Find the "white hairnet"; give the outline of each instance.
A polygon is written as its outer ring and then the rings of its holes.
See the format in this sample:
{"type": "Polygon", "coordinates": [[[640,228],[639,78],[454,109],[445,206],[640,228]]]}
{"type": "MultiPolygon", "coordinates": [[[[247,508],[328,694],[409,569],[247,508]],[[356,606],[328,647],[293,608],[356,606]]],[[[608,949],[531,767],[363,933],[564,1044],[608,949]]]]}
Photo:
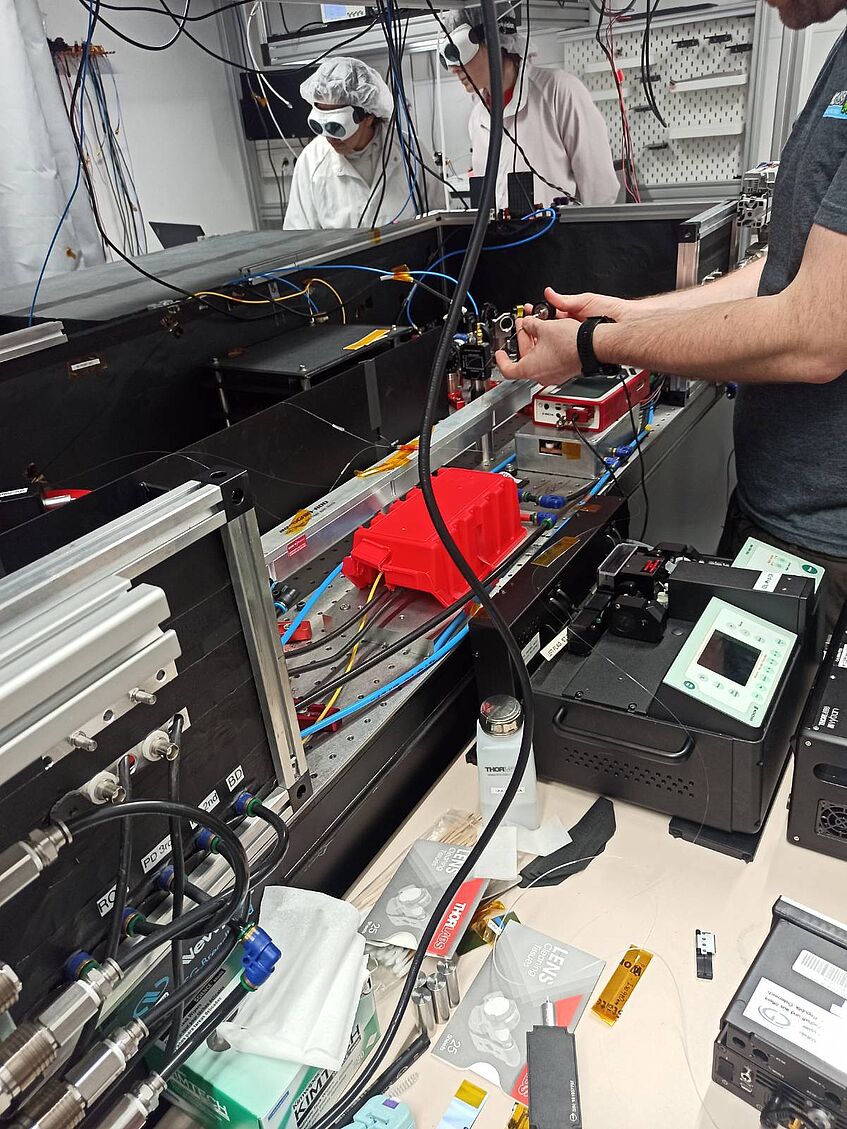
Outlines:
{"type": "Polygon", "coordinates": [[[336,57],[325,60],[317,69],[314,74],[303,82],[300,88],[301,95],[307,102],[358,107],[380,119],[390,119],[394,111],[394,102],[388,87],[376,70],[360,60],[352,57],[336,57]]]}
{"type": "MultiPolygon", "coordinates": [[[[500,33],[500,44],[502,49],[508,53],[523,56],[526,45],[526,37],[515,29],[513,13],[517,11],[517,4],[510,2],[496,4],[500,33]]],[[[446,29],[450,31],[462,24],[467,24],[473,27],[483,27],[482,8],[475,5],[461,8],[443,11],[439,13],[441,21],[446,29]]]]}

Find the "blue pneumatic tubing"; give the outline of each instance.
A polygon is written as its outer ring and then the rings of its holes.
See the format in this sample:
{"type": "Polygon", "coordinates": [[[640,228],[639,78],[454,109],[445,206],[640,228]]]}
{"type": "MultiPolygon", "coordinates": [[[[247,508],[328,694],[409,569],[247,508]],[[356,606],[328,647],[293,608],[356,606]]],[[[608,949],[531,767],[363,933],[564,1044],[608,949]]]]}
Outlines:
{"type": "Polygon", "coordinates": [[[315,604],[335,579],[341,574],[343,564],[339,564],[321,583],[308,598],[303,607],[294,617],[281,637],[281,645],[285,645],[290,639],[294,632],[315,604]]]}

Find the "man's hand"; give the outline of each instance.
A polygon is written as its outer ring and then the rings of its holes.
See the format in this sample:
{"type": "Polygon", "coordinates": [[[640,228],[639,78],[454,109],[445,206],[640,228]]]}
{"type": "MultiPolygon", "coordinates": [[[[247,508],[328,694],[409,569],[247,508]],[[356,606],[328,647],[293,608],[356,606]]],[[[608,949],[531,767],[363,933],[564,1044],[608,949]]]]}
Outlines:
{"type": "Polygon", "coordinates": [[[573,295],[561,294],[549,287],[545,289],[544,296],[557,310],[557,318],[572,318],[581,322],[590,317],[607,317],[619,322],[649,315],[649,309],[639,309],[642,303],[594,293],[584,293],[573,295]]]}
{"type": "Polygon", "coordinates": [[[494,357],[501,373],[508,379],[527,379],[546,385],[560,384],[576,376],[582,370],[576,346],[576,338],[580,323],[576,320],[568,318],[552,321],[541,321],[532,316],[517,320],[517,338],[520,360],[514,363],[503,350],[498,350],[494,357]]]}

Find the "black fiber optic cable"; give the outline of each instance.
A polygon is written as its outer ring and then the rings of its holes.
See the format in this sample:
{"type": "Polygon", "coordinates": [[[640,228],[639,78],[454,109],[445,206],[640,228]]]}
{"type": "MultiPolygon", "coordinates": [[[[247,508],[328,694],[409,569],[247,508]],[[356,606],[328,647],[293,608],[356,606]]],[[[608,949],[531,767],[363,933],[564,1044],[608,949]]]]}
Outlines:
{"type": "MultiPolygon", "coordinates": [[[[182,824],[180,819],[171,817],[169,821],[173,878],[171,889],[172,905],[172,919],[179,920],[184,909],[186,873],[182,824]]],[[[176,714],[169,734],[171,742],[177,749],[177,754],[168,761],[168,799],[172,804],[180,801],[180,771],[182,758],[181,745],[183,719],[181,714],[176,714]]],[[[171,943],[172,983],[175,991],[183,984],[183,942],[178,936],[171,943]]],[[[172,1054],[177,1045],[184,1015],[184,1007],[180,1006],[175,1011],[166,1046],[166,1056],[172,1054]]]]}
{"type": "Polygon", "coordinates": [[[443,375],[469,282],[475,270],[486,232],[489,212],[495,197],[502,131],[503,99],[499,36],[494,0],[482,0],[483,24],[491,74],[491,128],[487,161],[480,202],[453,301],[446,318],[432,367],[419,447],[420,487],[431,519],[448,553],[500,633],[515,668],[524,702],[524,723],[519,752],[514,770],[496,810],[432,913],[414,956],[397,1005],[386,1026],[385,1035],[354,1084],[311,1129],[330,1129],[345,1122],[345,1116],[374,1077],[397,1033],[432,936],[441,919],[492,837],[517,793],[530,755],[534,715],[530,680],[520,649],[502,615],[453,540],[439,510],[433,489],[430,444],[443,375]]]}
{"type": "Polygon", "coordinates": [[[381,611],[392,596],[396,597],[397,594],[385,589],[378,594],[370,604],[359,608],[351,615],[329,632],[314,638],[307,643],[293,647],[289,651],[290,643],[286,647],[287,654],[291,659],[296,660],[302,656],[320,648],[336,639],[362,618],[366,606],[372,615],[374,611],[381,611]]]}

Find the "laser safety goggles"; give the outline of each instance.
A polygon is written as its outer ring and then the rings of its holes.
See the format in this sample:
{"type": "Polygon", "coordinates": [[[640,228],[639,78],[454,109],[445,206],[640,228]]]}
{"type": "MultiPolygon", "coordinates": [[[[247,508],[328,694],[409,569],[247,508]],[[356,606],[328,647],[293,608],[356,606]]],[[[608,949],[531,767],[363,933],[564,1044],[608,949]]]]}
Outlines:
{"type": "Polygon", "coordinates": [[[334,108],[330,110],[323,110],[313,106],[309,113],[308,124],[313,133],[319,136],[323,134],[335,140],[345,140],[353,136],[361,122],[367,115],[360,107],[346,106],[334,108]]]}
{"type": "Polygon", "coordinates": [[[447,69],[466,65],[475,57],[483,40],[482,30],[467,24],[461,24],[439,39],[438,50],[442,65],[447,69]]]}

